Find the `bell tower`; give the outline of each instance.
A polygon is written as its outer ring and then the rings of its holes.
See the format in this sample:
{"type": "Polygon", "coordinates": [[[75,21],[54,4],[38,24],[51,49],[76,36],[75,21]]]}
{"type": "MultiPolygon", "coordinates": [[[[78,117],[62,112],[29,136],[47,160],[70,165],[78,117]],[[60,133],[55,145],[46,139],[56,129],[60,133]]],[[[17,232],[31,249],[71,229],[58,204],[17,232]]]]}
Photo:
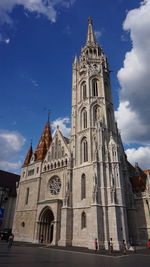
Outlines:
{"type": "Polygon", "coordinates": [[[107,59],[101,47],[97,44],[93,30],[92,19],[88,18],[88,24],[87,37],[86,42],[81,51],[79,58],[76,55],[72,67],[72,120],[71,131],[71,150],[73,161],[73,206],[74,210],[73,233],[73,245],[85,246],[84,239],[88,240],[86,246],[92,248],[94,239],[97,238],[101,246],[107,248],[109,237],[115,242],[116,249],[120,248],[123,239],[127,241],[128,237],[125,204],[123,189],[124,183],[123,178],[126,170],[120,160],[125,161],[125,157],[121,140],[115,121],[113,104],[112,99],[112,92],[110,82],[110,72],[107,59]]]}
{"type": "Polygon", "coordinates": [[[93,150],[92,146],[93,140],[90,139],[94,135],[97,123],[99,120],[103,126],[110,132],[116,133],[116,128],[114,116],[114,110],[112,101],[112,97],[110,81],[110,73],[106,57],[100,46],[96,42],[92,24],[92,20],[90,17],[88,20],[88,27],[86,44],[84,46],[81,50],[79,61],[76,55],[73,65],[72,97],[72,126],[71,130],[72,140],[72,147],[76,161],[73,163],[77,166],[86,161],[91,162],[93,161],[93,150]],[[86,139],[83,145],[87,154],[87,156],[81,153],[80,156],[77,151],[80,144],[79,139],[85,136],[88,142],[88,146],[86,150],[86,139]]]}

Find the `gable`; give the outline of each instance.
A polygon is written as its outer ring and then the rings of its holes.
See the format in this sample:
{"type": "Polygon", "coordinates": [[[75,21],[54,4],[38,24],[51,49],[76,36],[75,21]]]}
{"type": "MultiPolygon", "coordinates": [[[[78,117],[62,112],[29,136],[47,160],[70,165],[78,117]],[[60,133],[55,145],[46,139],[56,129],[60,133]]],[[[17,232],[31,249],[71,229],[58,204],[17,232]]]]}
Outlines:
{"type": "Polygon", "coordinates": [[[60,160],[69,156],[69,150],[68,145],[69,147],[68,140],[68,139],[63,136],[59,130],[56,130],[56,131],[52,140],[51,144],[45,158],[46,163],[47,162],[54,161],[60,159],[60,160]]]}

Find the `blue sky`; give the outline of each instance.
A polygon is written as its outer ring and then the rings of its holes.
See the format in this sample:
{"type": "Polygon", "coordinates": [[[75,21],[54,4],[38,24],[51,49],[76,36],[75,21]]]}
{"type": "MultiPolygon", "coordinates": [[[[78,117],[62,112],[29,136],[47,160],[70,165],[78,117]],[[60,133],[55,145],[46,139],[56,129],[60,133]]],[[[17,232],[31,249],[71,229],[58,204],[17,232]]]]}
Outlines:
{"type": "Polygon", "coordinates": [[[81,47],[85,44],[87,29],[87,20],[90,15],[93,19],[93,24],[98,43],[100,44],[107,55],[110,67],[112,71],[111,76],[114,104],[118,123],[129,159],[133,164],[138,161],[141,167],[146,168],[150,168],[149,162],[150,158],[149,135],[149,97],[150,71],[147,70],[150,55],[149,51],[150,37],[150,21],[148,10],[150,13],[150,0],[142,2],[137,0],[85,0],[49,0],[45,1],[39,0],[0,0],[0,88],[1,92],[0,109],[0,147],[1,151],[0,162],[0,169],[2,169],[14,172],[19,172],[21,164],[25,156],[32,138],[34,150],[38,142],[47,119],[48,110],[51,111],[51,119],[52,131],[58,123],[65,135],[69,135],[69,120],[71,112],[71,94],[72,64],[75,54],[79,55],[81,47]]]}

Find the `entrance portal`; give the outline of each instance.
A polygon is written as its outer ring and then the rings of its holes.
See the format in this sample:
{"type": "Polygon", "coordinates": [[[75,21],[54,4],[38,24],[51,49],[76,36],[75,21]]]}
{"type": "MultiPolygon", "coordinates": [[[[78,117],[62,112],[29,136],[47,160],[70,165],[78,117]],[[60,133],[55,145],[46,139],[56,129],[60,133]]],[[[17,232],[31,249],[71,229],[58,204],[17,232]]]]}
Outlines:
{"type": "Polygon", "coordinates": [[[41,243],[43,242],[48,243],[52,243],[53,239],[54,222],[54,216],[52,210],[48,207],[46,207],[41,213],[39,219],[39,239],[41,243]]]}

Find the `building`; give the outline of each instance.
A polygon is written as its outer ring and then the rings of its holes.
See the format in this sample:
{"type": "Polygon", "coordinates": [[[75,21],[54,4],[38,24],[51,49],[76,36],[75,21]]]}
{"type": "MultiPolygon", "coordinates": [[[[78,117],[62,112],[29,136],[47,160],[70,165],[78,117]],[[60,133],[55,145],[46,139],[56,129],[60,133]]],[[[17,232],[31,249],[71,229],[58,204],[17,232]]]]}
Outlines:
{"type": "MultiPolygon", "coordinates": [[[[135,199],[129,174],[128,165],[121,139],[114,116],[114,109],[112,99],[112,94],[110,80],[110,72],[107,59],[102,49],[97,43],[95,39],[92,23],[92,19],[89,18],[88,23],[87,39],[79,58],[75,57],[72,68],[72,102],[71,125],[71,134],[70,139],[65,138],[58,127],[52,139],[49,121],[47,122],[38,145],[34,154],[31,146],[22,167],[21,178],[18,193],[13,231],[15,235],[15,239],[19,241],[38,242],[42,236],[45,242],[54,245],[66,246],[66,245],[87,247],[93,249],[94,247],[94,239],[97,238],[101,248],[108,248],[108,242],[111,237],[113,241],[114,249],[119,250],[122,246],[124,239],[129,246],[130,242],[140,244],[138,229],[134,226],[137,220],[137,210],[135,206],[135,199]]],[[[147,236],[140,240],[147,243],[147,236]]]]}
{"type": "Polygon", "coordinates": [[[18,183],[19,185],[20,176],[12,173],[0,170],[0,230],[8,229],[12,229],[13,220],[14,216],[16,200],[17,195],[16,190],[18,183]]]}

